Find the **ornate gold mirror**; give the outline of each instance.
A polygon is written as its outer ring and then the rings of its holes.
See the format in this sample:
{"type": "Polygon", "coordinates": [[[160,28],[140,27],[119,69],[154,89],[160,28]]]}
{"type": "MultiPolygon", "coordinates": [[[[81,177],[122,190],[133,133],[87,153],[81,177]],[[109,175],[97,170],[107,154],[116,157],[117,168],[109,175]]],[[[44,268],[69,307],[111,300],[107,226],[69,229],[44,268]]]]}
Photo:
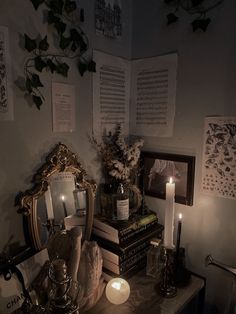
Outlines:
{"type": "Polygon", "coordinates": [[[19,193],[16,199],[16,203],[18,207],[18,213],[23,213],[25,224],[27,237],[29,238],[30,242],[34,249],[39,250],[46,246],[51,235],[58,230],[70,229],[76,225],[80,225],[83,230],[83,239],[89,240],[91,234],[93,219],[95,194],[96,190],[96,184],[86,178],[87,174],[82,167],[75,154],[68,149],[66,145],[59,143],[46,158],[46,162],[36,173],[33,177],[33,188],[19,193]]]}

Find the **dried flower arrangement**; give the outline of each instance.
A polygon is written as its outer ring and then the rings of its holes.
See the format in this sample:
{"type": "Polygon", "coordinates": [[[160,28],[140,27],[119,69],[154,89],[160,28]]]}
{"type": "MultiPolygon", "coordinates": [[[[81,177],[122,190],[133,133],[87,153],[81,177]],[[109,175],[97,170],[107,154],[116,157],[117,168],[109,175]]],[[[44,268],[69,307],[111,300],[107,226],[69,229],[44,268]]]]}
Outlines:
{"type": "Polygon", "coordinates": [[[131,139],[123,137],[122,132],[121,125],[117,124],[113,133],[109,131],[108,135],[104,136],[102,141],[100,144],[93,135],[90,140],[95,146],[102,161],[103,168],[105,177],[118,181],[126,183],[130,183],[135,176],[138,172],[139,168],[139,160],[141,148],[144,142],[143,139],[136,139],[131,143],[131,139]]]}

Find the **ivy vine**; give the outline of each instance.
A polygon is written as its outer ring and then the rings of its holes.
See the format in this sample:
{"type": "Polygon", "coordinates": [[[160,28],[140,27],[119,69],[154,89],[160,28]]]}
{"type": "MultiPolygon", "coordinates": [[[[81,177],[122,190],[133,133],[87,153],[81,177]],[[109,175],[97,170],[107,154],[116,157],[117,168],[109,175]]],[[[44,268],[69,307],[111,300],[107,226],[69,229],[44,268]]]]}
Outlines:
{"type": "Polygon", "coordinates": [[[25,83],[26,91],[32,97],[32,101],[39,110],[45,99],[40,89],[44,86],[40,78],[40,73],[44,70],[59,74],[65,77],[68,77],[69,66],[65,61],[65,59],[77,59],[77,67],[81,77],[87,71],[92,72],[96,72],[96,64],[92,59],[87,56],[86,52],[88,51],[89,45],[88,38],[82,29],[79,24],[84,21],[84,10],[77,7],[76,1],[68,0],[30,0],[36,11],[41,5],[45,5],[47,23],[55,29],[56,38],[57,42],[56,45],[58,53],[50,52],[50,47],[47,34],[43,37],[39,35],[34,39],[24,33],[24,48],[30,53],[30,57],[26,61],[24,67],[25,83]]]}
{"type": "Polygon", "coordinates": [[[207,14],[212,10],[220,5],[224,0],[213,0],[209,2],[208,0],[164,0],[164,2],[168,5],[173,7],[173,10],[167,16],[167,25],[173,24],[179,20],[179,13],[181,10],[184,11],[189,14],[195,16],[191,23],[193,32],[197,31],[198,30],[206,32],[207,28],[211,21],[207,14]]]}

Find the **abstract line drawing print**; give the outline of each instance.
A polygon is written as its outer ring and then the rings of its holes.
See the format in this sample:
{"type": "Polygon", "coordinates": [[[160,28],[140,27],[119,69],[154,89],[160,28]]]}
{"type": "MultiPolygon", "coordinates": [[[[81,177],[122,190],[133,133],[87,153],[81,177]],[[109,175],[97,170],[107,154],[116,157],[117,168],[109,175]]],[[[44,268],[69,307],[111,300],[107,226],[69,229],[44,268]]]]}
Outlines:
{"type": "Polygon", "coordinates": [[[202,180],[202,189],[205,193],[223,197],[236,199],[236,117],[213,117],[211,118],[206,118],[205,121],[204,142],[203,153],[202,180]]]}
{"type": "Polygon", "coordinates": [[[5,46],[4,33],[0,31],[0,112],[7,112],[8,108],[7,95],[7,76],[6,65],[5,46]]]}

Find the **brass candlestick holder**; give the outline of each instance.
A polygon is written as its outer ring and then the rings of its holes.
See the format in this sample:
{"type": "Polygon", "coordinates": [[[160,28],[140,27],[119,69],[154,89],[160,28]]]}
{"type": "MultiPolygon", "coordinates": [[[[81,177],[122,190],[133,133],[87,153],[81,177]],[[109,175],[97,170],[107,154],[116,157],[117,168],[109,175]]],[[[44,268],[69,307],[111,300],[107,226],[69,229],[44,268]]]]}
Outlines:
{"type": "Polygon", "coordinates": [[[163,246],[161,254],[161,258],[163,262],[163,268],[161,274],[161,280],[159,286],[158,285],[159,294],[164,297],[169,298],[175,297],[177,293],[177,289],[175,283],[174,276],[175,268],[175,264],[174,251],[172,248],[168,248],[163,246]]]}

